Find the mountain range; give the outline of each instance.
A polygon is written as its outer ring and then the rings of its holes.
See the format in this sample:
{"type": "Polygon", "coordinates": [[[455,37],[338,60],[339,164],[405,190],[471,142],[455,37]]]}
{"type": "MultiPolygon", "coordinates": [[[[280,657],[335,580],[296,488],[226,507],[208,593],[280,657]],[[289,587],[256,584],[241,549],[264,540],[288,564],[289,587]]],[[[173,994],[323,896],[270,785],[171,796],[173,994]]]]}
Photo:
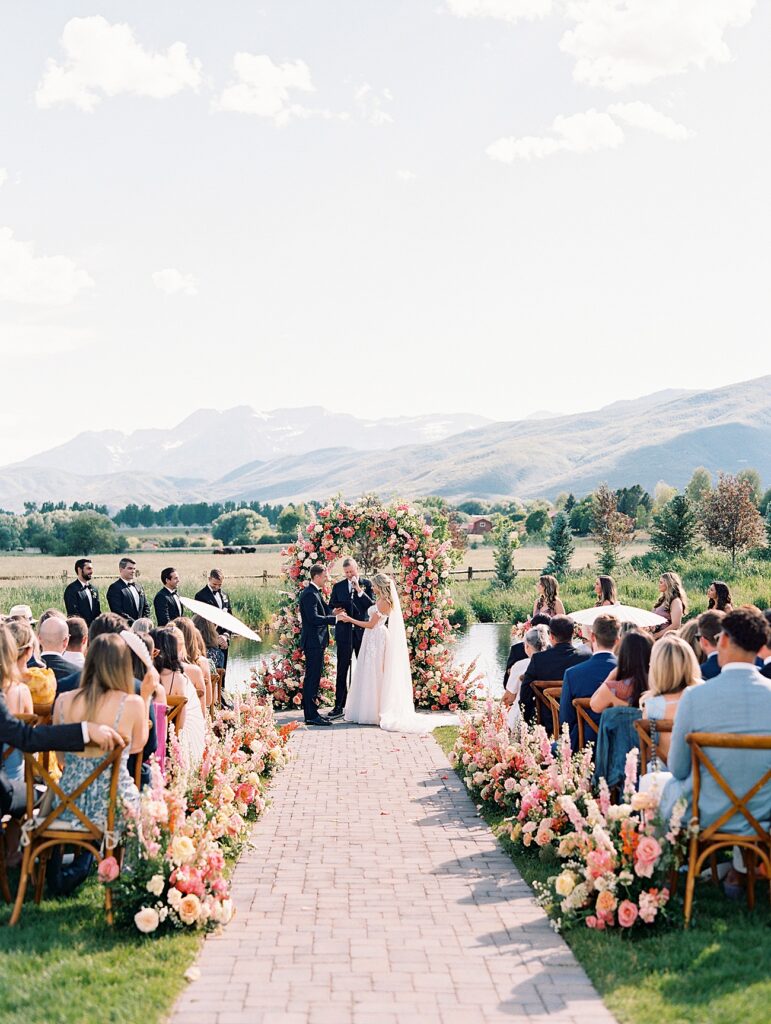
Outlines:
{"type": "Polygon", "coordinates": [[[200,410],[171,430],[141,430],[128,435],[113,431],[87,432],[58,447],[0,470],[0,507],[20,510],[25,500],[93,500],[118,508],[130,501],[157,506],[179,501],[228,500],[294,501],[340,493],[349,498],[368,492],[411,497],[437,493],[451,499],[553,496],[563,490],[582,495],[604,480],[614,487],[639,483],[651,490],[660,479],[682,488],[699,464],[713,472],[755,467],[768,484],[771,479],[771,376],[707,391],[665,390],[635,400],[615,402],[596,411],[560,416],[551,414],[510,422],[493,422],[477,416],[457,414],[365,421],[315,407],[260,413],[243,406],[223,412],[200,410]]]}

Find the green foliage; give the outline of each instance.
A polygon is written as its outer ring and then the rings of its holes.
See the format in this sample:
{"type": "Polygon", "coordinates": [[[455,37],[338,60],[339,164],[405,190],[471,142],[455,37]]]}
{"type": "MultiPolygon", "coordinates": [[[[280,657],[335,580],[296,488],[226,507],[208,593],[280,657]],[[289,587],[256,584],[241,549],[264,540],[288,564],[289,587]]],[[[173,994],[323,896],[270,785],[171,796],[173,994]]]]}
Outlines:
{"type": "Polygon", "coordinates": [[[764,524],[753,498],[752,481],[736,476],[721,474],[717,487],[704,501],[702,526],[705,537],[712,545],[730,553],[734,565],[738,553],[762,544],[765,538],[764,524]]]}
{"type": "Polygon", "coordinates": [[[279,515],[276,524],[279,532],[287,534],[295,535],[299,526],[308,520],[308,513],[303,505],[297,505],[290,504],[285,506],[279,515]]]}
{"type": "Polygon", "coordinates": [[[759,509],[761,515],[765,517],[771,507],[771,487],[765,491],[760,500],[759,509]]]}
{"type": "Polygon", "coordinates": [[[587,536],[592,533],[593,525],[593,502],[592,495],[588,495],[579,502],[575,502],[569,511],[567,505],[570,504],[570,495],[566,508],[566,512],[569,512],[569,518],[571,529],[575,535],[582,536],[587,536]]]}
{"type": "Polygon", "coordinates": [[[684,495],[676,495],[657,513],[653,515],[653,525],[651,531],[651,540],[654,551],[673,556],[686,556],[696,549],[699,529],[699,521],[696,509],[690,499],[684,495]]]}
{"type": "Polygon", "coordinates": [[[117,552],[120,548],[120,541],[114,525],[107,516],[96,512],[83,512],[75,515],[65,528],[56,553],[62,555],[84,555],[117,552]]]}
{"type": "Polygon", "coordinates": [[[519,539],[514,531],[512,522],[503,516],[499,518],[494,531],[494,544],[495,582],[498,587],[505,588],[510,586],[517,574],[514,564],[513,552],[519,545],[519,539]]]}
{"type": "Polygon", "coordinates": [[[551,553],[549,560],[544,568],[544,573],[553,575],[562,581],[570,572],[572,559],[575,549],[575,545],[568,517],[564,512],[560,512],[554,519],[548,542],[551,553]]]}
{"type": "Polygon", "coordinates": [[[10,514],[2,513],[0,516],[0,550],[6,551],[19,549],[22,545],[22,538],[23,522],[21,517],[10,514]]]}
{"type": "Polygon", "coordinates": [[[748,467],[739,471],[737,475],[737,479],[749,485],[750,492],[749,495],[754,505],[759,506],[762,494],[762,483],[760,475],[756,469],[748,467]]]}
{"type": "Polygon", "coordinates": [[[258,538],[264,534],[269,527],[268,520],[249,509],[244,509],[225,513],[217,518],[211,525],[212,535],[223,545],[251,544],[256,542],[258,538]]]}
{"type": "Polygon", "coordinates": [[[538,508],[529,513],[525,521],[525,528],[529,537],[539,537],[543,535],[549,523],[549,516],[547,511],[542,508],[538,508]]]}
{"type": "Polygon", "coordinates": [[[685,494],[694,505],[700,505],[712,490],[712,477],[709,471],[703,467],[697,467],[694,471],[690,480],[685,490],[685,494]]]}
{"type": "Polygon", "coordinates": [[[601,548],[599,567],[602,574],[612,574],[620,560],[620,552],[622,545],[632,539],[634,524],[630,517],[618,511],[616,495],[608,488],[607,484],[603,484],[594,492],[592,509],[593,531],[601,548]]]}

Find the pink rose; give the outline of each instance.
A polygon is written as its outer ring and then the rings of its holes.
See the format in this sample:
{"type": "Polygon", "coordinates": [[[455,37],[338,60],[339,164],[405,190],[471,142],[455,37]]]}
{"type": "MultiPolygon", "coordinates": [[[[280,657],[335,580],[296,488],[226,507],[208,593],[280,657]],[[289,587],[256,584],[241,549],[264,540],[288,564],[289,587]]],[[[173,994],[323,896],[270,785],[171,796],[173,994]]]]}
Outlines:
{"type": "Polygon", "coordinates": [[[108,856],[99,863],[98,870],[98,878],[101,883],[106,884],[115,881],[119,875],[120,869],[116,858],[112,856],[108,856]]]}
{"type": "Polygon", "coordinates": [[[635,903],[628,900],[624,900],[619,904],[617,912],[618,922],[622,928],[631,928],[638,916],[638,909],[635,903]]]}
{"type": "Polygon", "coordinates": [[[598,921],[597,917],[593,915],[589,915],[586,919],[586,924],[588,928],[592,929],[596,929],[598,925],[598,921]]]}
{"type": "Polygon", "coordinates": [[[635,856],[635,872],[640,877],[651,877],[655,865],[661,855],[661,847],[657,840],[651,836],[644,836],[640,839],[635,856]]]}

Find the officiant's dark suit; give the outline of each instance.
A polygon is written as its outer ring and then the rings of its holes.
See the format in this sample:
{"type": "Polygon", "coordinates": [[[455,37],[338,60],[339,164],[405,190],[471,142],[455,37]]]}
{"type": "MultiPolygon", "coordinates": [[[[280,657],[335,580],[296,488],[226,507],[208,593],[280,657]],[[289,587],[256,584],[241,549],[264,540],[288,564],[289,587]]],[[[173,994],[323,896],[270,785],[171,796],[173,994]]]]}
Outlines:
{"type": "Polygon", "coordinates": [[[146,596],[141,586],[134,581],[131,585],[120,577],[112,583],[107,591],[107,601],[111,611],[121,615],[131,624],[138,618],[150,618],[150,607],[146,596]]]}
{"type": "Polygon", "coordinates": [[[302,701],[305,722],[331,724],[319,715],[317,700],[323,668],[324,652],[329,643],[329,627],[335,624],[335,617],[324,600],[318,586],[311,582],[303,591],[299,599],[299,606],[301,618],[301,645],[305,656],[306,664],[302,701]]]}
{"type": "MultiPolygon", "coordinates": [[[[362,641],[364,630],[349,623],[336,623],[335,628],[335,638],[337,653],[336,692],[333,714],[344,709],[347,697],[347,681],[353,653],[358,656],[362,641]]],[[[375,602],[371,582],[365,578],[358,580],[363,592],[360,596],[346,577],[333,585],[329,605],[333,609],[341,607],[354,619],[367,621],[368,610],[375,602]]]]}
{"type": "Polygon", "coordinates": [[[82,583],[80,579],[76,579],[67,586],[64,592],[64,602],[67,613],[70,617],[77,616],[83,618],[89,627],[94,619],[101,614],[100,600],[97,588],[89,583],[82,583]]]}

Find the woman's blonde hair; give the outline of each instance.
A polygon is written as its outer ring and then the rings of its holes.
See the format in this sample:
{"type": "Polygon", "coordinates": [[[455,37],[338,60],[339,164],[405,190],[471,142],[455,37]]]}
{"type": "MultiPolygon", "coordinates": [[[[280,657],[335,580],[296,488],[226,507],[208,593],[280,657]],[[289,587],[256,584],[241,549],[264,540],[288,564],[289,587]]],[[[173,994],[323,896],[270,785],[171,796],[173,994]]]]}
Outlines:
{"type": "Polygon", "coordinates": [[[542,586],[544,591],[543,595],[539,595],[537,606],[538,609],[549,609],[554,610],[559,596],[559,584],[556,578],[552,575],[545,574],[540,577],[539,581],[542,586]]]}
{"type": "Polygon", "coordinates": [[[4,692],[12,682],[16,681],[17,673],[17,668],[16,664],[19,657],[17,643],[10,629],[5,624],[0,624],[0,692],[4,692]]]}
{"type": "Polygon", "coordinates": [[[390,577],[383,573],[377,573],[372,579],[372,583],[373,589],[377,596],[391,604],[391,581],[390,577]]]}
{"type": "Polygon", "coordinates": [[[206,656],[206,648],[200,631],[189,618],[182,617],[178,617],[171,622],[183,634],[186,652],[191,663],[195,661],[199,657],[206,656]]]}
{"type": "Polygon", "coordinates": [[[668,634],[655,643],[651,657],[649,672],[649,690],[655,695],[680,692],[689,686],[701,683],[701,674],[698,662],[691,646],[681,637],[674,634],[668,634]]]}
{"type": "Polygon", "coordinates": [[[134,694],[134,676],[130,649],[124,640],[117,634],[101,634],[93,639],[89,645],[81,678],[81,684],[74,700],[84,699],[85,705],[85,716],[89,717],[94,715],[101,697],[110,692],[115,691],[134,694]]]}
{"type": "Polygon", "coordinates": [[[705,660],[705,655],[699,643],[699,625],[697,616],[685,624],[676,632],[693,650],[700,666],[705,660]]]}
{"type": "Polygon", "coordinates": [[[675,598],[679,598],[682,603],[684,615],[688,609],[688,602],[685,588],[679,575],[674,572],[667,571],[662,573],[660,578],[666,583],[666,589],[664,593],[662,603],[659,607],[662,607],[669,611],[675,598]]]}
{"type": "Polygon", "coordinates": [[[7,623],[7,628],[14,640],[17,650],[15,662],[21,657],[23,652],[33,647],[34,635],[32,628],[28,623],[20,620],[12,620],[7,623]]]}

